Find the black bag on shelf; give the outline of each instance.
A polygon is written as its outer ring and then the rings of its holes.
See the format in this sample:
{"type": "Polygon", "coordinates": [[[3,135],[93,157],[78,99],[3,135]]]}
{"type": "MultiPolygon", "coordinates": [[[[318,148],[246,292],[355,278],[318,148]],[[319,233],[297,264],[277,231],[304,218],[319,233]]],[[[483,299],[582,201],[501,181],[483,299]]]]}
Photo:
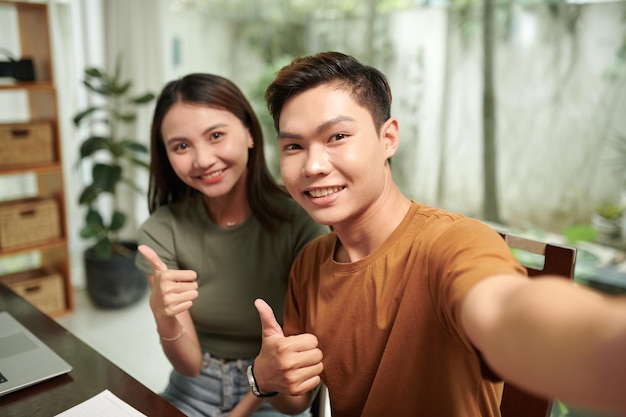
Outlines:
{"type": "Polygon", "coordinates": [[[35,75],[33,62],[31,58],[15,59],[5,48],[0,48],[0,53],[7,56],[8,61],[0,61],[0,77],[10,77],[20,81],[35,81],[35,75]]]}

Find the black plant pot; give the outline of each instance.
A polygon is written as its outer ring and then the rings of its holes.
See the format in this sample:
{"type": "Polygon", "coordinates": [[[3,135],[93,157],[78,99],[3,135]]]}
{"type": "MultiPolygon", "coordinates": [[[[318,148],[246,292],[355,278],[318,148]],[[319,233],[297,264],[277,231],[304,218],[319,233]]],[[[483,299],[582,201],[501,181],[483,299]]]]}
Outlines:
{"type": "Polygon", "coordinates": [[[139,300],[146,292],[148,284],[146,275],[135,266],[135,258],[137,251],[137,244],[132,242],[122,242],[123,246],[129,249],[130,254],[126,256],[118,254],[110,258],[104,259],[95,257],[89,250],[84,252],[84,260],[88,295],[95,305],[108,309],[122,308],[132,304],[139,300]]]}

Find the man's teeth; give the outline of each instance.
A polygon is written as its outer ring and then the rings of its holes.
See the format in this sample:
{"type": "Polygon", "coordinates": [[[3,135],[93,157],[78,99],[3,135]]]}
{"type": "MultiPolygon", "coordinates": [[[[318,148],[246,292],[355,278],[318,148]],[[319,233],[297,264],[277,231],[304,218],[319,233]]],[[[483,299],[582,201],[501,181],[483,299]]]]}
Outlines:
{"type": "Polygon", "coordinates": [[[210,173],[211,174],[201,176],[201,178],[205,179],[209,179],[220,175],[223,171],[224,170],[220,170],[210,173]]]}
{"type": "Polygon", "coordinates": [[[341,190],[343,188],[341,187],[329,187],[325,188],[310,190],[309,193],[311,196],[316,198],[318,197],[322,197],[327,196],[331,194],[333,194],[341,190]]]}

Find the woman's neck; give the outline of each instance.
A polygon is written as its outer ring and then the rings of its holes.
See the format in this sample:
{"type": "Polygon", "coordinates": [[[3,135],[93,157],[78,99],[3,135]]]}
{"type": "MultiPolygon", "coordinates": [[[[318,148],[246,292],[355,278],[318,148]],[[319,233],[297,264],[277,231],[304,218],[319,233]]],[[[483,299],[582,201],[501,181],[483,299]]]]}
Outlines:
{"type": "Polygon", "coordinates": [[[203,196],[204,205],[208,215],[216,224],[224,228],[229,228],[237,226],[244,222],[252,211],[247,198],[245,175],[241,180],[232,188],[230,192],[222,196],[216,197],[211,197],[203,196]]]}

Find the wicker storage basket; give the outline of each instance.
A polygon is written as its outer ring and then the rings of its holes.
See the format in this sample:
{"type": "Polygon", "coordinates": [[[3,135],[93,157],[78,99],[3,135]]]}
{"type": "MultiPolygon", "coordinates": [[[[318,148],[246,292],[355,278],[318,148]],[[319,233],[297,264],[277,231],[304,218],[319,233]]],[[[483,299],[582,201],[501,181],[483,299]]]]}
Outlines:
{"type": "Polygon", "coordinates": [[[53,130],[50,123],[40,122],[0,125],[0,167],[6,167],[36,164],[50,162],[54,160],[53,140],[53,130]]]}
{"type": "Polygon", "coordinates": [[[0,281],[29,302],[45,313],[52,315],[60,313],[65,310],[65,298],[62,275],[50,269],[41,268],[29,270],[8,275],[1,276],[0,281]]]}
{"type": "Polygon", "coordinates": [[[44,242],[61,236],[61,228],[60,223],[59,208],[56,200],[52,198],[40,199],[21,200],[17,202],[5,203],[0,203],[0,249],[9,249],[44,242]]]}

